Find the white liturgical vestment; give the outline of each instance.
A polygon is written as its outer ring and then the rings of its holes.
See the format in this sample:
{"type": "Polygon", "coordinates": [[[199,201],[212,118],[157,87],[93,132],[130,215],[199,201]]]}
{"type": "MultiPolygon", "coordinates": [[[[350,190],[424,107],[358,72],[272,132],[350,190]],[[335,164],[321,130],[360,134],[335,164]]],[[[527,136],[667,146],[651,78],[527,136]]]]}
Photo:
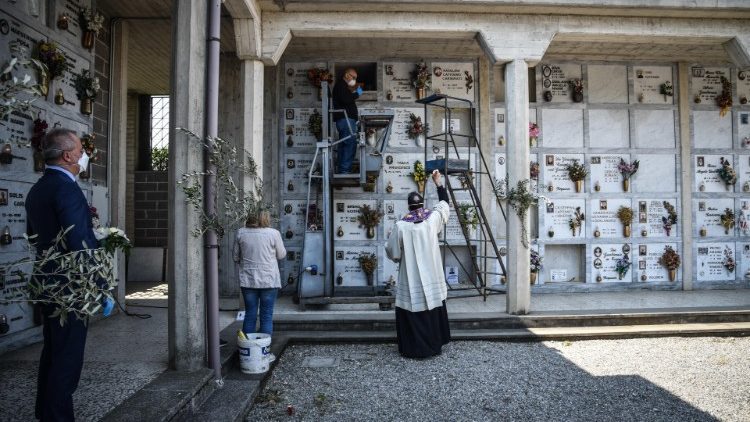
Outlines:
{"type": "Polygon", "coordinates": [[[389,259],[400,264],[396,290],[395,306],[408,311],[417,312],[433,309],[442,305],[443,300],[447,299],[447,291],[438,237],[448,220],[450,207],[447,202],[441,201],[434,207],[432,214],[422,223],[414,223],[403,221],[397,222],[387,242],[385,250],[389,259]]]}

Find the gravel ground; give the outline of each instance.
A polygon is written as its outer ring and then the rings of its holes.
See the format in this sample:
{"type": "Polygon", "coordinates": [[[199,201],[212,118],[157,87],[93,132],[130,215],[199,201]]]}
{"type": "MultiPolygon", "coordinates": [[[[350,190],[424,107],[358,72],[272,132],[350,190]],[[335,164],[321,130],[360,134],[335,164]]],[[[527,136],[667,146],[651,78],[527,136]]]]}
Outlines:
{"type": "Polygon", "coordinates": [[[248,416],[246,421],[365,421],[484,421],[488,420],[643,421],[703,421],[707,420],[750,421],[750,338],[669,338],[527,343],[487,342],[454,342],[444,347],[442,355],[425,360],[410,360],[399,357],[395,344],[295,345],[287,348],[248,416]],[[333,358],[333,366],[326,366],[322,358],[333,358]]]}

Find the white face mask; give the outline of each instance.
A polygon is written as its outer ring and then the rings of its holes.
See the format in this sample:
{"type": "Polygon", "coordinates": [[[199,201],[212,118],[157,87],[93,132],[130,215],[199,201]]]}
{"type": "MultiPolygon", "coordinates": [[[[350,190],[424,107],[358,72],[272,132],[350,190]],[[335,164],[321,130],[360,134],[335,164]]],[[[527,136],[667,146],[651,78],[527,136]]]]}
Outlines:
{"type": "Polygon", "coordinates": [[[352,87],[355,86],[356,82],[356,79],[352,79],[347,82],[348,86],[352,87]]]}
{"type": "Polygon", "coordinates": [[[80,173],[87,170],[87,166],[89,161],[89,157],[85,151],[84,151],[81,157],[78,161],[77,163],[79,166],[79,173],[78,173],[80,176],[80,173]]]}

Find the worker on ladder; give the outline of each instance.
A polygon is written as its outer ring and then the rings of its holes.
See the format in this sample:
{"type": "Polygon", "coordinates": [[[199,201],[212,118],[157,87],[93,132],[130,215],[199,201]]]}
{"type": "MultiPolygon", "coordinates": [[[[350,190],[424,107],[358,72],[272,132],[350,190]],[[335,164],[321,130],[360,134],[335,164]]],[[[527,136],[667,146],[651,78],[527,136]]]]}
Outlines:
{"type": "Polygon", "coordinates": [[[333,88],[332,101],[333,99],[333,109],[340,110],[345,110],[346,114],[342,112],[334,113],[333,117],[339,136],[339,140],[346,139],[339,144],[337,151],[337,160],[336,173],[341,174],[351,173],[353,161],[356,154],[357,144],[357,133],[358,110],[355,101],[362,93],[362,84],[357,84],[357,72],[354,68],[349,68],[344,71],[342,76],[333,88]]]}

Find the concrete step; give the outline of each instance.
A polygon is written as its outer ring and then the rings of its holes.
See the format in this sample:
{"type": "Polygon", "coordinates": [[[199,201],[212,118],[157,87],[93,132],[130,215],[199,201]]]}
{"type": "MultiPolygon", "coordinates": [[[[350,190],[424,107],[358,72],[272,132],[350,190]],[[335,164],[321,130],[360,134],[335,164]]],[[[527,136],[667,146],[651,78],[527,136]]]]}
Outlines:
{"type": "MultiPolygon", "coordinates": [[[[680,324],[739,322],[750,322],[750,309],[745,307],[729,308],[695,308],[666,308],[642,310],[634,309],[551,312],[537,312],[527,315],[517,316],[500,313],[487,313],[477,314],[461,313],[449,314],[451,330],[493,330],[553,327],[607,327],[628,325],[680,324]]],[[[352,314],[344,314],[335,312],[313,311],[294,314],[277,315],[274,319],[274,326],[276,331],[352,331],[356,332],[375,331],[395,331],[395,316],[393,311],[352,314]]]]}

